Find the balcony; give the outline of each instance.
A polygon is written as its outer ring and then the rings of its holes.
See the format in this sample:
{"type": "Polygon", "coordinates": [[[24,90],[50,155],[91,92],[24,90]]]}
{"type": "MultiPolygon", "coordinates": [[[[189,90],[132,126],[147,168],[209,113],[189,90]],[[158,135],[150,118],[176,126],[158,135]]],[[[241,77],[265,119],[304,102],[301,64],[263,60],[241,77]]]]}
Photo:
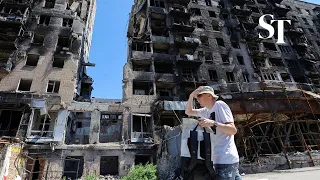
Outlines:
{"type": "Polygon", "coordinates": [[[175,44],[179,47],[189,48],[193,48],[194,49],[198,47],[200,43],[201,43],[199,39],[190,37],[176,36],[175,39],[175,44]]]}
{"type": "Polygon", "coordinates": [[[178,64],[191,65],[196,66],[200,66],[202,63],[203,62],[199,59],[194,57],[193,55],[189,54],[185,54],[183,55],[177,55],[176,60],[178,64]]]}
{"type": "Polygon", "coordinates": [[[166,61],[171,62],[175,60],[175,55],[172,55],[164,53],[153,53],[151,57],[152,60],[157,61],[166,61]]]}
{"type": "Polygon", "coordinates": [[[256,42],[261,42],[262,39],[260,39],[258,33],[255,31],[245,31],[241,33],[242,37],[247,41],[250,42],[254,42],[258,43],[256,42]]]}
{"type": "Polygon", "coordinates": [[[172,24],[172,29],[176,31],[187,32],[193,32],[195,28],[189,21],[174,21],[173,26],[172,24]]]}
{"type": "Polygon", "coordinates": [[[170,37],[162,36],[158,36],[152,35],[151,37],[151,41],[157,43],[171,44],[174,43],[170,41],[170,37]]]}
{"type": "Polygon", "coordinates": [[[132,51],[132,59],[137,60],[150,60],[152,56],[152,53],[151,52],[139,51],[132,51]]]}
{"type": "Polygon", "coordinates": [[[165,15],[167,13],[165,8],[152,6],[149,6],[149,12],[152,14],[165,15]]]}
{"type": "Polygon", "coordinates": [[[81,82],[83,82],[81,83],[92,85],[94,81],[92,78],[86,75],[82,78],[81,82]]]}
{"type": "Polygon", "coordinates": [[[232,11],[235,15],[240,16],[245,16],[247,17],[251,15],[252,11],[251,9],[250,11],[250,9],[238,6],[234,6],[232,9],[232,11]]]}
{"type": "Polygon", "coordinates": [[[191,14],[184,6],[178,5],[173,5],[173,6],[169,8],[169,14],[174,15],[172,16],[183,17],[188,17],[188,19],[191,15],[191,14]]]}
{"type": "Polygon", "coordinates": [[[286,16],[286,15],[290,10],[291,9],[287,7],[287,6],[275,3],[275,5],[274,10],[281,16],[286,16]]]}
{"type": "Polygon", "coordinates": [[[155,81],[168,82],[176,82],[176,76],[174,74],[162,73],[156,73],[155,76],[155,81]]]}
{"type": "Polygon", "coordinates": [[[153,72],[137,71],[133,71],[133,76],[131,78],[136,80],[147,81],[153,81],[154,79],[154,74],[153,72]]]}
{"type": "Polygon", "coordinates": [[[241,23],[243,27],[243,29],[248,30],[254,30],[258,25],[258,23],[256,23],[250,20],[246,20],[248,21],[242,21],[241,23]]]}

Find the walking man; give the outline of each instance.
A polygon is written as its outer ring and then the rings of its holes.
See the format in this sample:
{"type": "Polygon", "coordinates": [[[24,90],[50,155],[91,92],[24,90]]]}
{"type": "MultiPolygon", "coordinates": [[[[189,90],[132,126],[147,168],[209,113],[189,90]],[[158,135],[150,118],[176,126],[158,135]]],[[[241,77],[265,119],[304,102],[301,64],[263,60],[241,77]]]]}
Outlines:
{"type": "Polygon", "coordinates": [[[202,127],[210,127],[216,132],[213,138],[214,147],[213,148],[213,156],[212,160],[217,174],[217,180],[229,180],[242,179],[238,172],[239,160],[238,152],[234,140],[234,136],[237,132],[234,122],[233,116],[231,111],[229,107],[225,102],[221,101],[217,101],[218,97],[214,92],[213,88],[209,86],[201,86],[190,94],[186,107],[185,113],[190,116],[194,116],[199,117],[199,125],[202,127]],[[202,108],[198,109],[193,109],[193,99],[196,98],[202,108]]]}

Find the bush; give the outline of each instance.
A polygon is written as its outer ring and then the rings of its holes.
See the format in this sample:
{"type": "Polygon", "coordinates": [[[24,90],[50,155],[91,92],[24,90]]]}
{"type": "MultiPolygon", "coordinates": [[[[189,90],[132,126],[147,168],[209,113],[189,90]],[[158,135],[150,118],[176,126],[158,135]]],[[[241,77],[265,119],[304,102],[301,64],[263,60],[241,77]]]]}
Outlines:
{"type": "Polygon", "coordinates": [[[94,174],[89,174],[91,175],[87,175],[85,178],[85,180],[99,180],[98,176],[94,174]]]}
{"type": "Polygon", "coordinates": [[[122,180],[157,180],[157,172],[156,165],[151,164],[148,164],[144,165],[136,165],[131,168],[127,176],[126,176],[120,179],[122,180]]]}

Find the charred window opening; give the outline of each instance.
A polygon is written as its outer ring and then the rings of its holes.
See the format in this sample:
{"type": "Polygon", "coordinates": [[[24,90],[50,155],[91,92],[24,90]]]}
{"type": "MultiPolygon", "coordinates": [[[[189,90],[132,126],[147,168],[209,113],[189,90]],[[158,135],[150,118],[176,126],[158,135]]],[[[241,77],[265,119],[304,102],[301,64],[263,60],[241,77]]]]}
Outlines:
{"type": "Polygon", "coordinates": [[[49,80],[47,88],[47,92],[50,93],[58,93],[59,91],[60,85],[60,81],[53,81],[49,80]]]}
{"type": "Polygon", "coordinates": [[[89,112],[70,112],[69,116],[68,117],[68,121],[66,134],[65,143],[69,145],[70,144],[89,144],[90,127],[91,121],[91,113],[89,112]]]}
{"type": "Polygon", "coordinates": [[[69,47],[69,37],[65,36],[59,36],[57,46],[62,47],[69,47]]]}
{"type": "Polygon", "coordinates": [[[255,13],[260,13],[259,9],[256,7],[250,7],[251,11],[255,13]]]}
{"type": "Polygon", "coordinates": [[[19,126],[22,115],[22,112],[20,111],[2,110],[0,108],[0,137],[3,136],[12,136],[12,137],[16,136],[19,126]]]}
{"type": "Polygon", "coordinates": [[[26,175],[25,179],[30,180],[34,180],[41,179],[42,176],[45,170],[44,169],[45,163],[45,159],[44,159],[40,157],[29,157],[26,161],[26,169],[28,173],[26,175]]]}
{"type": "Polygon", "coordinates": [[[226,54],[221,54],[221,56],[223,64],[230,64],[229,56],[226,54]]]}
{"type": "Polygon", "coordinates": [[[144,141],[147,139],[153,138],[152,137],[152,129],[151,120],[151,116],[146,114],[133,114],[132,117],[132,136],[131,141],[134,142],[139,142],[144,141]]]}
{"type": "Polygon", "coordinates": [[[225,13],[224,14],[223,12],[222,17],[224,20],[228,20],[229,18],[229,14],[225,13]]]}
{"type": "Polygon", "coordinates": [[[255,65],[257,68],[261,67],[265,67],[266,65],[265,59],[254,58],[253,61],[255,65]]]}
{"type": "Polygon", "coordinates": [[[207,6],[212,6],[212,4],[211,0],[205,0],[207,6]]]}
{"type": "Polygon", "coordinates": [[[65,179],[77,179],[82,177],[84,165],[84,160],[83,156],[71,156],[66,158],[64,162],[64,166],[63,177],[65,177],[65,179]]]}
{"type": "Polygon", "coordinates": [[[37,45],[38,44],[39,45],[43,45],[44,41],[44,35],[39,35],[35,34],[32,41],[32,44],[37,45]]]}
{"type": "Polygon", "coordinates": [[[280,81],[280,80],[276,72],[272,71],[265,70],[261,70],[261,75],[263,79],[263,80],[268,81],[280,81]]]}
{"type": "Polygon", "coordinates": [[[41,15],[39,20],[39,24],[42,25],[48,26],[50,22],[51,17],[50,16],[42,15],[41,15]]]}
{"type": "Polygon", "coordinates": [[[273,67],[274,66],[284,67],[284,65],[282,61],[282,59],[276,58],[269,58],[269,61],[273,67]]]}
{"type": "Polygon", "coordinates": [[[286,60],[287,64],[288,67],[291,68],[297,68],[298,67],[298,63],[294,60],[286,60]]]}
{"type": "Polygon", "coordinates": [[[214,21],[214,19],[211,24],[214,31],[220,31],[220,25],[218,21],[214,21]]]}
{"type": "Polygon", "coordinates": [[[208,37],[206,36],[200,36],[200,40],[202,44],[208,46],[209,44],[208,37]]]}
{"type": "Polygon", "coordinates": [[[31,86],[32,82],[32,80],[28,79],[21,79],[18,87],[18,91],[30,91],[31,86]]]}
{"type": "Polygon", "coordinates": [[[216,71],[214,70],[208,70],[210,80],[213,81],[217,81],[218,80],[218,76],[216,71]]]}
{"type": "Polygon", "coordinates": [[[169,37],[168,29],[165,27],[167,27],[166,23],[165,18],[161,18],[151,17],[151,27],[152,35],[158,36],[162,36],[169,37]]]}
{"type": "Polygon", "coordinates": [[[211,52],[205,52],[204,55],[205,58],[205,62],[213,62],[213,56],[211,52]]]}
{"type": "Polygon", "coordinates": [[[269,50],[273,51],[277,51],[275,44],[271,43],[268,43],[264,42],[263,44],[266,49],[269,50]]]}
{"type": "Polygon", "coordinates": [[[305,24],[308,25],[309,25],[309,23],[307,19],[306,18],[302,18],[305,24]]]}
{"type": "Polygon", "coordinates": [[[173,64],[171,63],[165,63],[155,62],[154,65],[156,74],[157,73],[163,73],[172,74],[173,72],[173,64]]]}
{"type": "Polygon", "coordinates": [[[119,173],[119,163],[118,156],[101,156],[100,165],[100,175],[118,175],[119,173]]]}
{"type": "Polygon", "coordinates": [[[57,115],[57,113],[55,112],[49,112],[48,114],[42,115],[40,114],[40,110],[35,108],[33,121],[32,123],[31,136],[47,137],[52,138],[53,138],[53,133],[55,122],[57,115]]]}
{"type": "Polygon", "coordinates": [[[58,57],[53,57],[53,62],[52,66],[58,68],[63,68],[64,66],[64,58],[58,57]]]}
{"type": "Polygon", "coordinates": [[[216,13],[213,11],[208,11],[210,17],[217,17],[216,13]]]}
{"type": "Polygon", "coordinates": [[[182,71],[182,77],[185,81],[189,81],[193,82],[198,80],[197,69],[195,68],[183,68],[182,71]]]}
{"type": "Polygon", "coordinates": [[[193,15],[197,16],[201,16],[201,10],[197,8],[192,8],[190,9],[193,15]]]}
{"type": "Polygon", "coordinates": [[[202,29],[204,29],[205,26],[203,22],[198,22],[197,24],[196,22],[196,27],[202,29]]]}
{"type": "Polygon", "coordinates": [[[237,59],[240,65],[244,65],[244,60],[243,56],[237,56],[237,59]]]}
{"type": "Polygon", "coordinates": [[[122,114],[114,114],[108,113],[106,114],[104,113],[101,115],[100,124],[99,139],[100,143],[117,142],[119,142],[121,139],[122,119],[122,114]]]}
{"type": "Polygon", "coordinates": [[[269,36],[269,32],[265,30],[259,29],[258,31],[261,36],[265,38],[269,36]]]}
{"type": "Polygon", "coordinates": [[[133,70],[133,71],[137,71],[150,72],[151,70],[151,64],[147,63],[140,63],[142,64],[138,63],[140,64],[136,63],[134,63],[132,64],[133,70]]]}
{"type": "Polygon", "coordinates": [[[157,83],[156,87],[157,93],[157,95],[158,97],[166,99],[172,97],[173,95],[173,91],[174,85],[166,84],[157,83]]]}
{"type": "Polygon", "coordinates": [[[71,28],[73,24],[73,19],[68,19],[64,18],[63,21],[62,26],[65,27],[70,27],[71,28]]]}
{"type": "Polygon", "coordinates": [[[136,155],[135,158],[135,165],[145,165],[149,163],[152,163],[152,159],[151,156],[145,155],[136,155]]]}
{"type": "Polygon", "coordinates": [[[233,73],[234,72],[226,72],[227,80],[229,82],[234,82],[235,81],[235,77],[233,73]]]}
{"type": "Polygon", "coordinates": [[[220,46],[224,47],[225,46],[224,41],[222,38],[216,38],[217,44],[220,46]]]}
{"type": "Polygon", "coordinates": [[[151,52],[150,44],[149,43],[137,42],[132,42],[132,50],[134,51],[138,51],[151,52]]]}
{"type": "Polygon", "coordinates": [[[249,74],[247,73],[243,73],[243,76],[244,82],[249,82],[249,74]]]}
{"type": "Polygon", "coordinates": [[[150,0],[150,6],[161,7],[161,8],[165,8],[165,2],[162,0],[150,0]]]}
{"type": "Polygon", "coordinates": [[[133,81],[133,94],[136,95],[154,95],[153,83],[151,82],[137,81],[133,81]]]}
{"type": "Polygon", "coordinates": [[[308,29],[311,35],[315,35],[315,31],[313,29],[309,28],[308,29]]]}
{"type": "Polygon", "coordinates": [[[44,8],[54,8],[55,4],[55,0],[45,0],[45,3],[44,8]]]}
{"type": "Polygon", "coordinates": [[[280,74],[282,81],[287,82],[291,82],[290,75],[287,73],[282,73],[280,74]]]}
{"type": "Polygon", "coordinates": [[[26,66],[37,66],[38,62],[40,56],[35,54],[28,54],[26,62],[26,66]]]}

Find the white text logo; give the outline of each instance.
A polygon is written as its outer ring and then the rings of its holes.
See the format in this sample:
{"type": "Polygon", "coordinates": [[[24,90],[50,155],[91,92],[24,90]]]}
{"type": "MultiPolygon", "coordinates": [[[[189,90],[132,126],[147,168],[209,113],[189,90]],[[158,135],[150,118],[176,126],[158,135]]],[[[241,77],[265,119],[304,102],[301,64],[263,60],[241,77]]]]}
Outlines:
{"type": "Polygon", "coordinates": [[[264,20],[265,16],[269,16],[273,19],[274,19],[274,16],[270,14],[268,14],[261,16],[259,19],[259,25],[263,28],[269,31],[269,35],[268,37],[264,37],[259,34],[259,38],[262,39],[268,39],[274,36],[275,31],[273,27],[274,26],[271,26],[272,23],[277,21],[278,23],[278,36],[276,44],[284,44],[284,22],[288,22],[291,26],[291,20],[272,20],[271,19],[270,24],[266,23],[264,20]]]}

